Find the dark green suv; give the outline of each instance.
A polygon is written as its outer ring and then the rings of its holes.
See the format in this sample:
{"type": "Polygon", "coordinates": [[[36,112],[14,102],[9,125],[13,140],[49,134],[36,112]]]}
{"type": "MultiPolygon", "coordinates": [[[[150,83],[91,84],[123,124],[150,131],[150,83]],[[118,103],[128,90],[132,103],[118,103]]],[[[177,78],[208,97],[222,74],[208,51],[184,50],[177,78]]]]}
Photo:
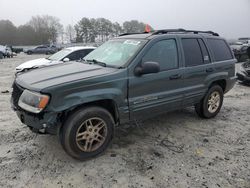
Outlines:
{"type": "Polygon", "coordinates": [[[193,105],[201,118],[212,118],[220,111],[223,101],[223,95],[233,87],[235,82],[235,58],[227,42],[214,32],[194,31],[177,29],[175,30],[161,30],[150,33],[124,34],[105,43],[85,57],[81,62],[70,62],[41,68],[17,75],[13,84],[12,105],[22,123],[26,124],[34,132],[55,134],[59,135],[62,146],[68,154],[77,159],[86,159],[97,155],[107,148],[112,138],[115,126],[132,120],[148,118],[159,114],[193,105]]]}

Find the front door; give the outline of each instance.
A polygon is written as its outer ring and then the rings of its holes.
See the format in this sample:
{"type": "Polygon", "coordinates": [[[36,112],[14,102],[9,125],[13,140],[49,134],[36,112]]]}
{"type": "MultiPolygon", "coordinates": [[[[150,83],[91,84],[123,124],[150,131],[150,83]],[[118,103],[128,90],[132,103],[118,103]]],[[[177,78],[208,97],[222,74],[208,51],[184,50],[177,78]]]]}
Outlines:
{"type": "Polygon", "coordinates": [[[159,63],[160,67],[160,72],[138,76],[134,75],[132,70],[130,73],[129,80],[129,91],[128,96],[129,100],[130,118],[132,120],[145,118],[159,113],[163,113],[167,111],[176,109],[181,108],[182,104],[183,93],[181,89],[183,86],[182,79],[183,69],[179,68],[179,61],[177,44],[176,39],[166,39],[157,41],[147,47],[147,51],[145,48],[145,53],[141,59],[141,63],[148,62],[155,62],[159,63]]]}

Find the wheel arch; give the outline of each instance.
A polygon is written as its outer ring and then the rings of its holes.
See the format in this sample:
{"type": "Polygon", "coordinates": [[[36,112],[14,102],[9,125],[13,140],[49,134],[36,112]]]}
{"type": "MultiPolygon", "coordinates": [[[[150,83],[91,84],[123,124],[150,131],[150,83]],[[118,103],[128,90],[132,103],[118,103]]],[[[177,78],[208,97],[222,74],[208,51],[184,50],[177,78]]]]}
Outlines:
{"type": "Polygon", "coordinates": [[[90,102],[83,103],[70,108],[70,109],[65,110],[61,113],[59,119],[60,117],[61,122],[64,122],[67,118],[70,115],[76,112],[77,110],[92,106],[95,106],[103,108],[107,110],[112,116],[116,124],[119,123],[119,113],[117,105],[115,101],[111,99],[100,99],[102,100],[98,100],[90,102]]]}
{"type": "Polygon", "coordinates": [[[211,82],[209,88],[210,88],[214,85],[219,85],[222,89],[224,93],[226,90],[226,88],[227,84],[226,79],[222,79],[218,80],[211,82]]]}

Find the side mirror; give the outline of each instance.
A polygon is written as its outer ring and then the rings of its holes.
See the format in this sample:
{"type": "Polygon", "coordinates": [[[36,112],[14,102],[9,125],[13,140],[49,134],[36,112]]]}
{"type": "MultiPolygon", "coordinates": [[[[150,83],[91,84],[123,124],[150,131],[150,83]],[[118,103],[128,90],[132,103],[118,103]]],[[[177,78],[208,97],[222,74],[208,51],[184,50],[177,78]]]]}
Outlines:
{"type": "Polygon", "coordinates": [[[136,67],[134,73],[136,74],[134,75],[140,76],[144,74],[157,73],[161,70],[160,69],[159,63],[155,62],[145,62],[141,64],[141,66],[136,67]]]}
{"type": "Polygon", "coordinates": [[[65,58],[64,57],[63,62],[69,62],[71,60],[69,58],[65,58]]]}

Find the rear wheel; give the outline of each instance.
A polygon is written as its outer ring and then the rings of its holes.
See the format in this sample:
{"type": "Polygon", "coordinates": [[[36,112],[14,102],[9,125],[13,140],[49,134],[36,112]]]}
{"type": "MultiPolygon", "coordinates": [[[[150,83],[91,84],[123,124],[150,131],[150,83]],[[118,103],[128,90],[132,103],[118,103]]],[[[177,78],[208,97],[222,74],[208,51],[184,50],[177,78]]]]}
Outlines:
{"type": "Polygon", "coordinates": [[[114,123],[112,115],[106,110],[102,108],[98,107],[86,107],[88,108],[81,109],[70,115],[63,126],[62,131],[60,136],[61,143],[65,151],[72,157],[80,160],[84,160],[95,156],[103,152],[108,146],[111,140],[113,135],[113,131],[114,123]]]}
{"type": "Polygon", "coordinates": [[[205,97],[199,103],[195,105],[195,109],[198,115],[203,118],[211,118],[216,116],[219,112],[223,103],[223,99],[224,95],[222,88],[218,85],[213,85],[208,91],[205,97]]]}

